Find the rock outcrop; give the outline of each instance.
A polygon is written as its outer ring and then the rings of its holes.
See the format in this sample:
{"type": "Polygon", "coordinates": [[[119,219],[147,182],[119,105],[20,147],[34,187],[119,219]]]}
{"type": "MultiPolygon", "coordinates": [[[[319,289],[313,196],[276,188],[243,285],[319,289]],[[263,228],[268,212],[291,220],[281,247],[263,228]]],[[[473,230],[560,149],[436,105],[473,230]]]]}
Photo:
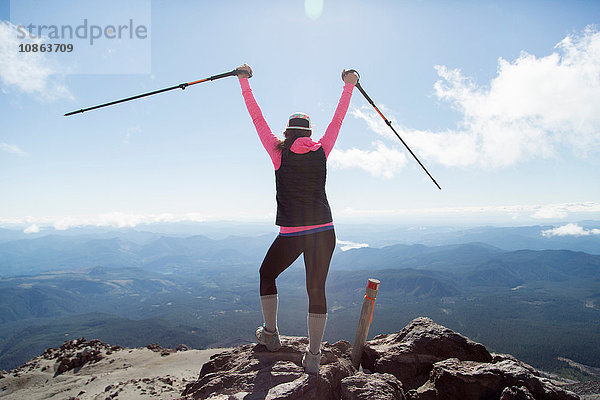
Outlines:
{"type": "Polygon", "coordinates": [[[484,346],[434,322],[428,318],[416,318],[399,333],[377,336],[366,344],[361,364],[365,371],[358,372],[352,367],[350,359],[351,347],[346,341],[323,345],[320,373],[318,377],[306,375],[301,365],[302,354],[307,344],[307,338],[282,337],[283,348],[276,352],[268,352],[263,345],[244,345],[214,356],[203,368],[197,381],[188,385],[182,394],[184,399],[228,400],[241,399],[247,400],[260,399],[278,400],[289,399],[350,400],[376,399],[389,400],[479,400],[488,399],[511,400],[568,400],[579,399],[576,395],[561,388],[539,374],[534,368],[508,355],[490,354],[484,346]]]}
{"type": "Polygon", "coordinates": [[[269,352],[263,345],[242,345],[230,351],[215,355],[203,367],[197,381],[188,385],[182,394],[183,399],[225,400],[234,399],[254,400],[263,399],[317,400],[340,399],[342,379],[352,375],[356,372],[351,363],[350,357],[351,345],[345,341],[340,341],[332,345],[325,343],[322,347],[321,365],[319,377],[305,374],[301,363],[302,355],[308,344],[307,338],[297,337],[282,337],[282,348],[276,352],[269,352]]]}
{"type": "Polygon", "coordinates": [[[389,373],[395,376],[402,382],[406,389],[414,389],[425,383],[428,379],[434,363],[450,358],[455,358],[466,361],[492,362],[492,356],[483,345],[475,342],[447,328],[437,324],[428,318],[417,318],[411,322],[401,331],[394,334],[377,336],[366,344],[364,349],[361,363],[364,368],[374,372],[389,373]]]}
{"type": "MultiPolygon", "coordinates": [[[[43,353],[41,357],[46,360],[56,360],[54,371],[56,375],[58,375],[74,369],[80,368],[89,363],[95,363],[103,359],[107,354],[109,355],[121,349],[119,346],[111,346],[96,339],[87,341],[85,337],[64,342],[59,348],[49,348],[43,353]]],[[[39,359],[34,359],[22,366],[21,371],[26,369],[33,370],[39,365],[39,359]]]]}
{"type": "Polygon", "coordinates": [[[556,386],[546,379],[540,377],[533,373],[524,365],[518,361],[510,359],[489,363],[482,363],[474,361],[462,361],[454,358],[434,363],[428,382],[415,390],[409,391],[408,395],[409,399],[429,400],[472,399],[499,399],[503,400],[518,399],[545,399],[549,400],[568,399],[577,399],[577,395],[571,394],[556,386]]]}
{"type": "Polygon", "coordinates": [[[560,388],[541,376],[534,368],[509,355],[490,354],[484,346],[432,321],[428,318],[417,318],[409,323],[402,331],[391,335],[379,335],[365,345],[362,361],[362,367],[372,372],[393,374],[403,385],[407,399],[413,400],[488,399],[527,399],[531,397],[537,399],[577,399],[578,397],[560,388]]]}
{"type": "Polygon", "coordinates": [[[406,400],[404,393],[402,383],[393,375],[384,373],[384,374],[377,373],[369,374],[363,372],[359,372],[354,375],[341,380],[342,389],[342,399],[347,400],[406,400]]]}

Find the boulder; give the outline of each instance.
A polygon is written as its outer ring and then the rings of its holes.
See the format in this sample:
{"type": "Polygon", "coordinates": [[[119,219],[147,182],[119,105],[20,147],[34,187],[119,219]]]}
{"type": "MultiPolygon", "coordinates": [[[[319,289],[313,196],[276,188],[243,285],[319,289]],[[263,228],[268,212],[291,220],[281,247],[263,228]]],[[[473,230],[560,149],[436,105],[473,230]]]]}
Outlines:
{"type": "Polygon", "coordinates": [[[367,374],[363,372],[359,372],[352,376],[342,379],[341,384],[341,400],[406,400],[401,382],[394,376],[390,374],[378,374],[380,373],[367,374]]]}
{"type": "Polygon", "coordinates": [[[190,383],[182,393],[183,399],[198,399],[217,400],[224,399],[265,400],[292,399],[339,400],[341,395],[341,380],[356,373],[350,360],[351,344],[345,341],[339,341],[332,345],[326,342],[322,346],[321,366],[318,376],[308,375],[304,372],[301,362],[303,353],[308,345],[308,339],[301,337],[282,337],[282,348],[275,352],[269,352],[264,346],[252,344],[239,346],[235,349],[214,355],[209,362],[205,363],[196,382],[190,383]]]}
{"type": "Polygon", "coordinates": [[[447,328],[437,324],[429,318],[422,317],[413,320],[397,334],[379,335],[365,344],[361,362],[363,368],[373,372],[390,373],[400,380],[406,390],[417,388],[424,384],[428,379],[434,363],[450,358],[468,361],[488,362],[492,361],[492,356],[483,345],[475,342],[447,328]]]}
{"type": "MultiPolygon", "coordinates": [[[[111,346],[96,339],[87,342],[85,338],[80,338],[65,342],[59,349],[48,348],[42,356],[44,359],[56,359],[56,375],[78,368],[82,368],[85,364],[98,362],[104,358],[104,354],[111,346]]],[[[31,366],[37,366],[36,362],[32,359],[31,366]]],[[[27,367],[26,363],[23,367],[27,367]]]]}
{"type": "Polygon", "coordinates": [[[515,360],[508,358],[489,363],[474,361],[463,361],[456,358],[452,358],[434,363],[428,382],[417,389],[410,390],[407,397],[412,400],[450,400],[454,399],[471,400],[491,399],[514,400],[526,400],[530,399],[543,400],[576,400],[577,396],[556,386],[546,379],[535,375],[523,364],[515,360]]]}
{"type": "Polygon", "coordinates": [[[151,350],[154,352],[162,352],[163,349],[162,348],[159,343],[153,343],[148,345],[147,344],[147,349],[151,350]]]}

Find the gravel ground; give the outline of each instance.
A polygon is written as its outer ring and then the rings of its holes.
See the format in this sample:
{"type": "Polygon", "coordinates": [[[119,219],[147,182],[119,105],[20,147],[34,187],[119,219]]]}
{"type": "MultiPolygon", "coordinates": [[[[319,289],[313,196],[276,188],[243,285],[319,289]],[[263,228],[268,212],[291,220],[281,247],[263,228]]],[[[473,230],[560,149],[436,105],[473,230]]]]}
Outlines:
{"type": "Polygon", "coordinates": [[[573,392],[579,395],[582,400],[600,400],[600,381],[586,381],[588,382],[583,382],[564,386],[564,388],[573,392]]]}
{"type": "Polygon", "coordinates": [[[11,371],[0,371],[0,398],[7,400],[63,400],[67,399],[96,400],[112,399],[129,400],[155,399],[165,400],[181,398],[180,394],[188,383],[195,382],[204,363],[209,361],[210,357],[226,349],[176,351],[172,349],[164,349],[157,345],[151,345],[146,348],[129,349],[111,346],[96,340],[78,339],[66,342],[58,349],[49,349],[42,355],[11,371]]]}

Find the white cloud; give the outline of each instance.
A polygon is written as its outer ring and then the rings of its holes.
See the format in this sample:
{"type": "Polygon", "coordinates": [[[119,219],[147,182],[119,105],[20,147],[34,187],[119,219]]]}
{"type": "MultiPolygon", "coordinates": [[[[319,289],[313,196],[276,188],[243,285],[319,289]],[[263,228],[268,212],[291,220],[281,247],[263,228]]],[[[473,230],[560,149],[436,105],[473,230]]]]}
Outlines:
{"type": "Polygon", "coordinates": [[[577,224],[570,223],[553,229],[543,230],[542,235],[546,237],[561,236],[579,236],[600,235],[600,229],[593,229],[589,230],[585,229],[577,224]]]}
{"type": "Polygon", "coordinates": [[[401,170],[406,163],[406,158],[404,154],[396,149],[389,148],[381,142],[374,143],[376,150],[361,150],[354,148],[343,150],[333,149],[328,160],[331,167],[336,168],[349,168],[354,167],[363,169],[375,176],[381,176],[387,178],[392,178],[395,172],[401,170]]]}
{"type": "Polygon", "coordinates": [[[567,210],[561,205],[550,205],[548,206],[543,206],[538,209],[532,214],[532,218],[541,219],[558,219],[567,218],[568,214],[567,210]]]}
{"type": "Polygon", "coordinates": [[[582,203],[565,203],[542,205],[535,208],[531,217],[535,219],[561,219],[566,218],[573,213],[600,213],[600,203],[590,202],[584,202],[582,203]]]}
{"type": "Polygon", "coordinates": [[[24,230],[24,233],[28,234],[33,233],[38,233],[40,230],[39,226],[35,224],[32,224],[24,230]]]}
{"type": "MultiPolygon", "coordinates": [[[[391,139],[397,140],[393,132],[381,117],[371,106],[364,105],[359,108],[352,109],[350,113],[357,119],[361,119],[367,123],[369,129],[381,136],[391,139]]],[[[384,114],[389,115],[391,111],[384,105],[382,104],[377,106],[384,114]]],[[[392,125],[397,126],[397,122],[393,116],[388,116],[388,118],[392,123],[392,125]]]]}
{"type": "MultiPolygon", "coordinates": [[[[399,217],[405,220],[428,218],[432,218],[438,221],[448,218],[464,219],[473,217],[486,219],[499,217],[504,221],[514,216],[521,221],[535,221],[533,216],[546,209],[557,210],[564,213],[565,217],[556,219],[574,218],[587,219],[600,219],[600,203],[594,202],[580,202],[540,205],[511,205],[448,207],[413,208],[391,209],[355,209],[349,208],[337,210],[336,215],[341,217],[378,218],[389,220],[399,217]]],[[[122,228],[155,223],[200,222],[219,220],[253,221],[260,220],[273,220],[274,214],[263,215],[247,214],[215,216],[208,216],[198,213],[187,213],[133,214],[121,212],[110,212],[105,214],[35,217],[31,216],[21,217],[0,217],[0,226],[5,227],[21,226],[31,228],[36,225],[40,230],[49,227],[59,230],[65,230],[75,227],[90,226],[122,228]]],[[[593,234],[600,234],[599,229],[589,231],[593,234]]],[[[346,245],[351,243],[339,241],[341,245],[346,245]]]]}
{"type": "Polygon", "coordinates": [[[201,222],[206,219],[198,213],[191,213],[178,215],[169,213],[155,214],[130,214],[119,212],[113,212],[98,215],[80,216],[71,216],[55,218],[50,222],[56,230],[66,230],[73,227],[84,226],[117,227],[117,228],[132,227],[142,224],[173,222],[181,222],[188,221],[201,222]]]}
{"type": "Polygon", "coordinates": [[[15,154],[22,157],[25,156],[29,156],[29,154],[20,149],[18,146],[0,142],[0,150],[6,152],[13,154],[15,154]]]}
{"type": "Polygon", "coordinates": [[[461,217],[480,216],[484,217],[503,216],[521,220],[546,218],[555,220],[575,216],[583,218],[600,218],[600,203],[592,202],[581,202],[579,203],[564,203],[541,205],[522,205],[488,206],[440,207],[420,208],[363,210],[347,208],[338,212],[339,215],[350,217],[417,217],[428,216],[445,217],[452,216],[461,217]]]}
{"type": "Polygon", "coordinates": [[[58,69],[43,52],[19,52],[19,44],[43,44],[43,39],[39,38],[31,39],[28,34],[24,39],[18,38],[17,26],[7,21],[0,21],[0,79],[4,85],[3,92],[9,91],[13,88],[25,93],[38,96],[45,100],[54,100],[60,98],[73,98],[66,86],[59,81],[60,76],[56,74],[58,69]]]}
{"type": "Polygon", "coordinates": [[[66,230],[75,227],[89,226],[122,228],[154,223],[189,222],[201,222],[206,221],[206,217],[198,213],[172,214],[173,213],[150,214],[131,214],[120,212],[112,212],[103,214],[89,215],[57,216],[39,217],[16,217],[4,218],[0,217],[0,226],[23,225],[29,225],[28,229],[40,229],[40,227],[52,227],[57,230],[66,230]]]}
{"type": "MultiPolygon", "coordinates": [[[[447,102],[462,115],[462,120],[457,128],[438,132],[413,129],[396,124],[390,115],[386,115],[392,122],[401,136],[419,157],[425,160],[434,160],[446,166],[480,165],[486,167],[504,167],[532,158],[554,156],[566,147],[580,156],[598,151],[600,145],[600,59],[600,32],[588,26],[580,35],[569,35],[555,46],[556,52],[539,58],[524,51],[512,62],[499,58],[497,76],[484,86],[480,86],[471,78],[463,75],[460,70],[439,66],[435,67],[441,79],[434,84],[435,95],[438,99],[447,102]]],[[[383,136],[389,136],[392,132],[375,112],[357,111],[351,112],[355,117],[365,120],[372,131],[383,136]]]]}

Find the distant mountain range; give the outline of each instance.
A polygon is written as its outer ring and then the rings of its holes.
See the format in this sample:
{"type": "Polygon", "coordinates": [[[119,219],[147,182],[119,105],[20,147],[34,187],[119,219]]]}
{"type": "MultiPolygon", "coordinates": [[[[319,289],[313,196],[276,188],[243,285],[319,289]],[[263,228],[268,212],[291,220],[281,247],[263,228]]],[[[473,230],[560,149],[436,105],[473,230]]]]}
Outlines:
{"type": "MultiPolygon", "coordinates": [[[[367,243],[373,247],[382,247],[395,244],[421,244],[429,246],[435,246],[461,244],[476,242],[483,243],[505,250],[566,250],[581,251],[593,254],[600,254],[600,235],[596,234],[579,235],[545,236],[544,232],[566,224],[557,224],[555,225],[543,225],[512,227],[496,227],[492,226],[474,227],[438,227],[432,226],[414,227],[400,227],[376,225],[342,225],[338,230],[339,236],[351,241],[367,243]]],[[[580,221],[575,224],[588,231],[600,228],[600,221],[580,221]]]]}
{"type": "Polygon", "coordinates": [[[480,243],[431,247],[420,245],[397,245],[385,247],[381,249],[369,248],[354,249],[337,255],[332,264],[340,269],[353,270],[398,269],[413,269],[443,272],[446,277],[460,278],[461,286],[513,287],[526,283],[537,281],[552,281],[557,282],[578,279],[589,280],[600,283],[600,256],[566,250],[551,250],[535,251],[531,250],[505,251],[480,243]]]}
{"type": "Polygon", "coordinates": [[[103,238],[87,235],[77,236],[51,235],[30,239],[22,239],[0,243],[0,276],[36,275],[44,271],[78,269],[99,266],[114,268],[141,268],[160,271],[164,273],[176,269],[202,267],[208,263],[233,264],[259,262],[274,235],[268,235],[257,237],[243,237],[231,236],[226,239],[214,240],[204,236],[178,237],[145,235],[145,244],[123,238],[131,236],[129,232],[121,237],[103,238]]]}
{"type": "MultiPolygon", "coordinates": [[[[268,232],[259,235],[245,236],[223,236],[224,228],[238,232],[230,223],[222,225],[214,224],[204,227],[206,233],[214,236],[170,234],[130,229],[111,230],[98,228],[77,228],[64,231],[49,230],[28,235],[20,231],[0,229],[0,277],[37,274],[45,271],[92,267],[96,266],[142,268],[163,273],[184,268],[197,268],[213,263],[231,265],[260,262],[276,233],[271,232],[263,225],[256,226],[240,224],[239,232],[268,232]]],[[[344,269],[373,268],[383,268],[390,265],[390,257],[400,260],[402,268],[436,268],[436,264],[454,263],[459,260],[448,260],[447,256],[458,257],[460,261],[469,265],[483,261],[489,255],[504,251],[527,250],[571,250],[600,255],[600,235],[572,236],[545,236],[541,233],[548,230],[553,226],[458,228],[444,227],[398,227],[367,225],[341,225],[335,227],[339,240],[368,244],[358,252],[344,252],[338,248],[334,263],[344,269]],[[381,249],[376,258],[370,256],[376,249],[381,249]],[[471,245],[457,250],[456,245],[471,245]]],[[[169,225],[160,227],[171,232],[191,230],[190,226],[184,224],[178,228],[169,225]]],[[[600,227],[600,223],[591,220],[578,223],[581,227],[591,229],[600,227]]],[[[194,225],[198,231],[201,225],[194,225]]]]}
{"type": "MultiPolygon", "coordinates": [[[[9,369],[70,337],[86,336],[133,348],[155,342],[171,347],[183,342],[197,348],[223,344],[234,345],[251,341],[255,327],[262,320],[258,292],[258,268],[276,232],[250,236],[215,237],[144,232],[127,229],[111,231],[81,229],[60,234],[25,236],[22,232],[0,230],[0,369],[9,369]]],[[[494,351],[511,353],[539,368],[564,373],[564,363],[557,360],[558,356],[600,368],[600,255],[579,251],[579,247],[599,248],[596,234],[583,237],[545,237],[540,233],[552,227],[454,229],[442,228],[377,230],[373,227],[335,226],[339,239],[370,245],[345,251],[336,248],[327,283],[329,320],[325,340],[352,340],[368,277],[382,281],[376,304],[370,335],[399,330],[415,317],[428,316],[483,343],[494,351]]],[[[305,335],[307,301],[301,259],[277,280],[280,296],[280,327],[287,335],[305,335]]]]}

